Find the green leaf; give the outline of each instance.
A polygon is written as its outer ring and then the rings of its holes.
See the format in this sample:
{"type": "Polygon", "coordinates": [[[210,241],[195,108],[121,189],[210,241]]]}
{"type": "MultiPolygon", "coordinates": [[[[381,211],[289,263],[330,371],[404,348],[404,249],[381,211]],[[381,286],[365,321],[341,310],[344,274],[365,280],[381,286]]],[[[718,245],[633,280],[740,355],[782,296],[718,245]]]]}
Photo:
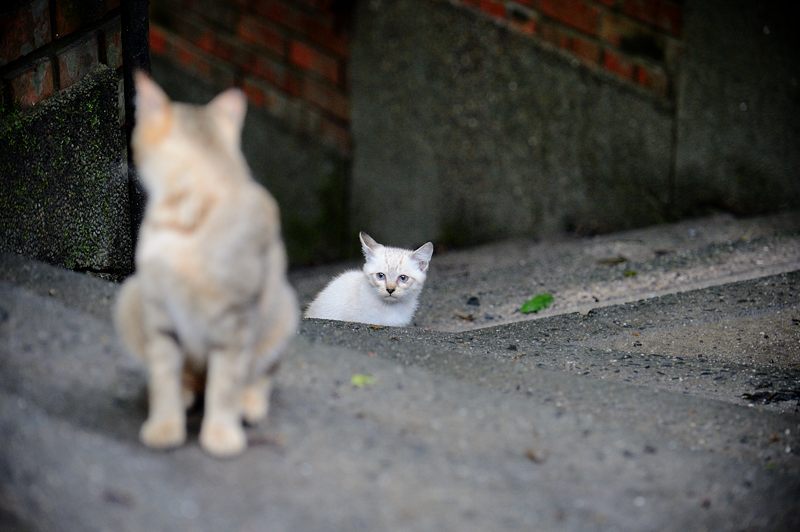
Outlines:
{"type": "Polygon", "coordinates": [[[538,312],[550,306],[554,302],[554,297],[548,293],[541,293],[533,297],[527,301],[520,307],[520,311],[525,314],[538,312]]]}
{"type": "Polygon", "coordinates": [[[373,376],[365,374],[354,374],[351,378],[351,383],[354,387],[361,388],[366,386],[371,385],[375,382],[375,378],[373,376]]]}
{"type": "Polygon", "coordinates": [[[637,275],[637,270],[627,269],[623,272],[623,276],[627,278],[633,277],[637,275]]]}

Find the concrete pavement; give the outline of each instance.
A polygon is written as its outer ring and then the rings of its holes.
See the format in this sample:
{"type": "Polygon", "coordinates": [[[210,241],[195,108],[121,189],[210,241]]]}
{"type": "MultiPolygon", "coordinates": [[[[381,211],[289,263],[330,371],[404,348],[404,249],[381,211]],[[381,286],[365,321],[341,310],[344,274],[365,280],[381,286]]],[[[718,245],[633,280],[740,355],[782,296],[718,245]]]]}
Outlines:
{"type": "MultiPolygon", "coordinates": [[[[749,219],[715,218],[590,239],[554,243],[512,242],[435,256],[416,328],[385,328],[315,320],[305,321],[279,375],[268,422],[248,430],[251,448],[236,460],[218,461],[203,454],[196,442],[199,414],[192,415],[189,444],[171,453],[153,452],[138,444],[137,431],[146,414],[143,374],[136,361],[121,355],[107,313],[117,285],[9,255],[0,258],[0,430],[4,436],[0,460],[0,524],[15,530],[788,530],[800,528],[800,268],[797,263],[800,235],[796,216],[749,219]],[[512,310],[538,290],[552,292],[557,302],[542,316],[524,316],[512,310]],[[355,388],[350,377],[359,373],[374,376],[373,384],[355,388]]],[[[329,275],[345,265],[293,272],[292,279],[305,302],[329,275]]]]}

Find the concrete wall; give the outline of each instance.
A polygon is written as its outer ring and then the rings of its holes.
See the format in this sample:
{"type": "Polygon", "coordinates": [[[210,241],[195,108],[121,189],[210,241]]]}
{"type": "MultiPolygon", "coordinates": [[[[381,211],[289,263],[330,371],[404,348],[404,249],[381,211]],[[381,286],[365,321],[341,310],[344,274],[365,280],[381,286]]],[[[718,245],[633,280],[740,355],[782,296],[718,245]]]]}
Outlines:
{"type": "Polygon", "coordinates": [[[359,2],[352,46],[352,125],[355,145],[352,198],[354,224],[384,239],[409,245],[430,239],[451,244],[468,244],[501,237],[549,235],[568,229],[591,233],[634,227],[719,209],[746,214],[800,207],[798,108],[798,19],[786,1],[767,8],[753,1],[723,2],[688,1],[683,5],[685,32],[681,48],[668,44],[668,70],[676,69],[679,83],[664,96],[642,90],[523,35],[506,24],[448,3],[423,0],[359,2]]]}
{"type": "Polygon", "coordinates": [[[506,237],[551,234],[566,230],[601,231],[661,222],[667,217],[673,114],[657,97],[623,86],[604,74],[586,70],[502,27],[448,4],[421,0],[400,0],[392,2],[360,2],[352,48],[352,118],[355,150],[353,173],[352,201],[354,224],[390,241],[409,245],[431,239],[452,244],[465,244],[506,237]]]}
{"type": "Polygon", "coordinates": [[[132,268],[132,249],[124,136],[119,121],[119,78],[115,71],[105,66],[99,66],[80,81],[31,109],[6,113],[0,119],[0,175],[2,179],[0,198],[0,250],[20,253],[75,269],[115,274],[128,273],[132,268]]]}
{"type": "Polygon", "coordinates": [[[743,0],[696,0],[685,3],[685,48],[682,60],[678,95],[676,160],[676,208],[680,214],[707,206],[745,214],[800,207],[800,53],[800,5],[790,1],[759,2],[743,0]]]}

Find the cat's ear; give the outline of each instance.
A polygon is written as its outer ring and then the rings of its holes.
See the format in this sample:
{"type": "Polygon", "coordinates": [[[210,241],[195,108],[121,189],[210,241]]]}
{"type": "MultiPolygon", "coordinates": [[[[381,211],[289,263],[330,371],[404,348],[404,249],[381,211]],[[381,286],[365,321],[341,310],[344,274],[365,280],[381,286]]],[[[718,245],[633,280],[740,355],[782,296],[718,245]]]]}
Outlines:
{"type": "Polygon", "coordinates": [[[222,126],[226,129],[228,134],[233,135],[235,139],[239,138],[244,121],[247,105],[246,97],[242,91],[236,88],[232,88],[223,92],[217,96],[208,104],[209,108],[222,126]]]}
{"type": "Polygon", "coordinates": [[[413,252],[412,256],[412,260],[416,261],[419,268],[422,272],[427,271],[434,250],[432,242],[427,242],[413,252]]]}
{"type": "Polygon", "coordinates": [[[162,89],[145,73],[139,69],[134,72],[134,81],[136,93],[135,101],[136,105],[136,119],[141,122],[145,122],[151,119],[163,116],[167,109],[169,104],[169,99],[162,89]]]}
{"type": "Polygon", "coordinates": [[[382,245],[380,244],[367,234],[363,231],[359,233],[359,238],[362,245],[362,249],[364,256],[368,259],[375,256],[375,254],[382,245]]]}

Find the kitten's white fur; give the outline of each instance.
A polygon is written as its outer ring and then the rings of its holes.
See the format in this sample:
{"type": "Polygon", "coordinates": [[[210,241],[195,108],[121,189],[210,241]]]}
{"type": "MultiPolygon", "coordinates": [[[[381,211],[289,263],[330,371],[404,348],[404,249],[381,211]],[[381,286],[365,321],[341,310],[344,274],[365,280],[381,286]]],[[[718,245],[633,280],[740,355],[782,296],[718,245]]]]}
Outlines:
{"type": "Polygon", "coordinates": [[[410,324],[418,305],[418,299],[426,279],[428,267],[433,253],[433,244],[429,241],[414,251],[381,245],[362,231],[359,235],[365,259],[364,269],[346,271],[331,281],[316,297],[309,306],[305,314],[306,318],[317,318],[391,326],[406,326],[410,324]]]}

